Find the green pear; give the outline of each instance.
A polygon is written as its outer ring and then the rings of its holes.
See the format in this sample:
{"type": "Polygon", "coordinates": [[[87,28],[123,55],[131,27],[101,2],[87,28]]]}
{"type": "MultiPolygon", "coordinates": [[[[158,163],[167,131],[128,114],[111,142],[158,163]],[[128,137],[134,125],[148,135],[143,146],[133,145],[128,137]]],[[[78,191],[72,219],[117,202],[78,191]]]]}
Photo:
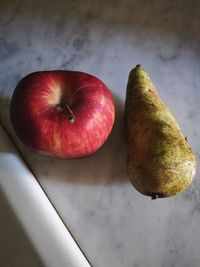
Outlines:
{"type": "Polygon", "coordinates": [[[152,199],[173,196],[183,191],[192,183],[196,169],[196,162],[195,157],[186,139],[182,133],[177,122],[173,116],[169,109],[160,97],[156,89],[144,69],[138,64],[130,73],[127,87],[125,113],[125,128],[128,147],[127,170],[130,180],[135,188],[141,193],[152,197],[152,199]]]}

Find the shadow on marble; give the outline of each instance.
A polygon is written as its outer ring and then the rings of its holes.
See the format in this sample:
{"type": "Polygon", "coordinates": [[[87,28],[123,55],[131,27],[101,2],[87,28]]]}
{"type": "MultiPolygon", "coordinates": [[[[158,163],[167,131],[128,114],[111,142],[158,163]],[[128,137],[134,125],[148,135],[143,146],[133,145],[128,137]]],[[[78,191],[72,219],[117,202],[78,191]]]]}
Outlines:
{"type": "MultiPolygon", "coordinates": [[[[40,23],[41,28],[49,26],[46,23],[50,26],[53,22],[56,30],[58,34],[64,33],[63,32],[70,21],[78,21],[81,23],[86,22],[81,25],[84,29],[91,22],[95,22],[91,26],[96,27],[94,26],[106,25],[111,26],[113,23],[113,27],[121,26],[127,30],[132,30],[138,26],[144,26],[150,29],[161,30],[164,32],[176,32],[181,30],[182,34],[188,37],[188,34],[192,34],[189,27],[190,19],[189,14],[197,14],[198,10],[196,10],[199,4],[199,0],[193,0],[189,2],[186,0],[172,2],[168,0],[158,1],[150,1],[147,6],[146,0],[137,1],[129,0],[111,0],[109,1],[105,0],[97,1],[93,5],[91,0],[86,0],[83,5],[82,0],[66,1],[67,0],[56,1],[50,0],[41,2],[40,0],[26,2],[18,0],[13,2],[3,1],[2,6],[2,13],[6,18],[4,21],[2,17],[3,25],[7,25],[20,15],[20,20],[28,23],[32,22],[33,18],[40,23]],[[172,23],[166,23],[166,20],[174,22],[172,23]]],[[[18,52],[17,46],[13,47],[7,47],[14,52],[18,52]]],[[[76,48],[81,48],[81,41],[75,43],[76,48]]],[[[53,32],[48,31],[50,36],[53,32]]],[[[37,61],[41,61],[39,57],[37,61]]]]}
{"type": "MultiPolygon", "coordinates": [[[[40,69],[58,68],[71,69],[76,68],[82,61],[92,57],[98,57],[98,61],[101,63],[104,46],[110,46],[111,42],[107,43],[106,38],[110,37],[113,41],[119,36],[134,46],[144,46],[146,51],[151,50],[151,46],[156,45],[160,51],[157,56],[160,61],[175,61],[179,55],[180,46],[183,42],[188,44],[196,38],[198,24],[198,20],[191,20],[191,16],[197,16],[200,5],[198,0],[194,0],[190,2],[185,0],[171,1],[167,0],[161,1],[151,1],[147,3],[145,0],[138,1],[126,0],[95,1],[95,4],[89,0],[82,2],[81,0],[69,1],[61,0],[63,1],[21,1],[3,1],[0,14],[0,21],[2,26],[5,31],[0,39],[0,59],[3,61],[8,61],[17,56],[17,66],[14,77],[9,79],[17,79],[29,69],[31,72],[40,69]],[[169,42],[173,35],[175,38],[174,51],[170,52],[161,48],[157,38],[158,37],[165,42],[169,42]],[[150,44],[147,40],[146,37],[150,38],[150,44]],[[98,44],[101,44],[100,49],[98,44]]],[[[115,53],[123,53],[127,57],[126,51],[119,50],[115,53]]],[[[96,71],[97,66],[91,66],[96,71]]],[[[199,46],[198,42],[195,47],[199,46]]]]}
{"type": "Polygon", "coordinates": [[[15,215],[7,200],[4,195],[0,189],[0,228],[1,236],[0,240],[1,262],[1,266],[6,266],[13,267],[17,266],[24,267],[40,267],[44,266],[41,261],[31,242],[28,237],[23,228],[21,224],[15,215]]]}

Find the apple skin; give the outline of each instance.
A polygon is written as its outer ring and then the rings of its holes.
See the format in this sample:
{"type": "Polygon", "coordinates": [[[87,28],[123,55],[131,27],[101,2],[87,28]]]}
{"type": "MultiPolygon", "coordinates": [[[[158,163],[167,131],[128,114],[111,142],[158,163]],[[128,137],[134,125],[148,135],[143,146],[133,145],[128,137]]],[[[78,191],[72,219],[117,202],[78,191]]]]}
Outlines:
{"type": "Polygon", "coordinates": [[[87,156],[98,150],[104,143],[107,139],[113,127],[115,114],[115,109],[112,95],[103,82],[97,78],[87,73],[71,71],[54,70],[56,71],[43,71],[31,73],[22,79],[18,84],[13,94],[10,109],[10,116],[13,127],[18,137],[24,144],[38,152],[61,158],[79,158],[87,156]]]}

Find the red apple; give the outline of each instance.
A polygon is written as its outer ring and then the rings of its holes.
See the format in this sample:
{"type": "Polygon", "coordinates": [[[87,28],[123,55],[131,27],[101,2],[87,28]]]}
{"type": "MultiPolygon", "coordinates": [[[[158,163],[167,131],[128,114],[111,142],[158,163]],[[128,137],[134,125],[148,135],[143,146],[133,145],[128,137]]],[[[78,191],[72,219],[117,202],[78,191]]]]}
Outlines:
{"type": "Polygon", "coordinates": [[[78,158],[87,156],[96,151],[102,146],[108,137],[113,126],[115,113],[114,105],[112,96],[110,92],[103,82],[97,78],[87,73],[68,71],[61,71],[44,71],[32,73],[22,79],[17,86],[12,97],[10,112],[11,119],[15,132],[22,142],[36,151],[55,156],[65,158],[78,158]]]}

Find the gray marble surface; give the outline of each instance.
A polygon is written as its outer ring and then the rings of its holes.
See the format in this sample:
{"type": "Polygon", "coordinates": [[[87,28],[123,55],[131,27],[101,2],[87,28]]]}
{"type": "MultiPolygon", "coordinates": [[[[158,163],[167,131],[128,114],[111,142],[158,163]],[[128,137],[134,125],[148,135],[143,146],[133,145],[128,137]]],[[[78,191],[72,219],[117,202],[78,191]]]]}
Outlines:
{"type": "Polygon", "coordinates": [[[0,1],[0,89],[1,93],[0,116],[1,121],[10,132],[32,169],[35,175],[48,195],[91,264],[96,267],[143,267],[147,266],[162,267],[198,267],[200,263],[200,234],[199,230],[200,214],[200,193],[199,170],[197,171],[196,180],[188,190],[176,197],[153,201],[137,193],[128,180],[126,174],[126,150],[123,134],[123,119],[125,91],[129,71],[138,63],[142,64],[150,74],[161,95],[173,112],[193,148],[199,162],[200,159],[200,143],[199,138],[200,104],[200,38],[199,1],[167,1],[126,0],[122,1],[23,1],[19,0],[14,2],[0,1]],[[17,139],[12,131],[8,114],[9,100],[18,81],[25,75],[31,72],[46,69],[67,69],[88,72],[102,79],[114,95],[117,113],[115,127],[106,144],[95,154],[88,158],[77,160],[60,160],[38,155],[25,148],[17,139]]]}

